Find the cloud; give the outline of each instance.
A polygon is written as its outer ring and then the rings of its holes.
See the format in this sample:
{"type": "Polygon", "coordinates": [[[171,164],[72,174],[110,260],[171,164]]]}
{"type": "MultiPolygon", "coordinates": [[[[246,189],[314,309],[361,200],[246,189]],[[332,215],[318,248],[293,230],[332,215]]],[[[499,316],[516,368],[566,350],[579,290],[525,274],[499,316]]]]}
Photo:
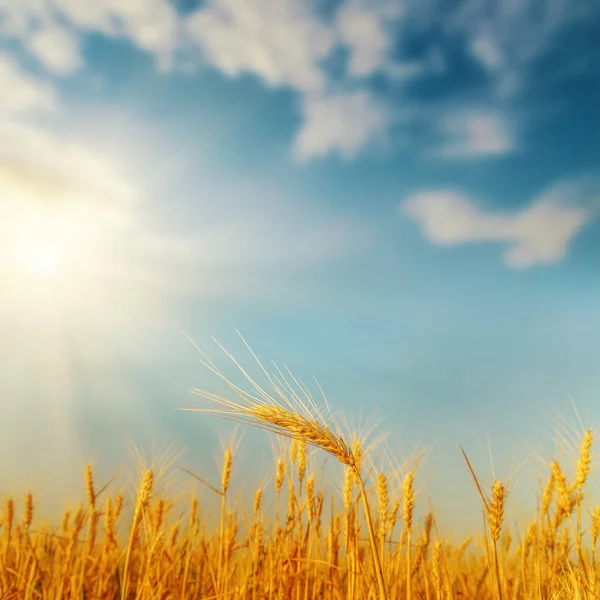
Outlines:
{"type": "Polygon", "coordinates": [[[491,71],[495,71],[501,68],[504,64],[504,57],[496,43],[490,36],[478,35],[471,40],[470,47],[473,56],[478,59],[481,64],[487,69],[491,71]]]}
{"type": "Polygon", "coordinates": [[[450,110],[441,120],[439,126],[440,134],[445,140],[435,154],[452,159],[459,159],[500,155],[508,153],[516,149],[516,142],[512,125],[507,117],[499,112],[478,109],[468,110],[462,109],[458,110],[450,110]]]}
{"type": "Polygon", "coordinates": [[[290,85],[305,93],[322,90],[327,82],[318,64],[332,49],[334,42],[334,33],[316,18],[301,0],[281,0],[275,3],[268,0],[211,0],[206,6],[187,18],[186,29],[191,38],[203,51],[209,62],[231,77],[246,73],[258,75],[270,86],[290,85]]]}
{"type": "Polygon", "coordinates": [[[390,16],[389,10],[385,11],[374,9],[373,5],[367,6],[355,0],[350,0],[341,7],[336,16],[336,27],[340,41],[349,48],[350,54],[348,69],[350,76],[359,77],[368,75],[382,69],[388,60],[392,39],[386,24],[390,16]]]}
{"type": "Polygon", "coordinates": [[[491,92],[496,97],[503,100],[512,98],[517,92],[524,91],[530,81],[528,71],[534,62],[553,49],[556,35],[560,30],[594,11],[586,1],[574,0],[570,3],[565,0],[524,0],[520,2],[507,2],[500,0],[484,3],[474,0],[467,0],[460,3],[449,21],[449,29],[463,38],[472,56],[488,73],[491,85],[491,92]]]}
{"type": "Polygon", "coordinates": [[[368,143],[381,133],[387,123],[385,109],[377,103],[367,92],[360,91],[347,94],[342,93],[322,96],[310,96],[305,98],[303,104],[304,123],[296,138],[294,145],[294,156],[300,162],[305,162],[314,157],[321,157],[335,151],[345,158],[352,158],[368,143]]]}
{"type": "MultiPolygon", "coordinates": [[[[366,4],[353,0],[340,7],[332,25],[326,24],[300,0],[285,0],[275,3],[265,0],[212,0],[187,19],[186,30],[211,64],[231,77],[245,73],[257,75],[272,87],[289,86],[300,92],[304,121],[294,141],[293,157],[302,164],[335,152],[348,159],[354,157],[379,134],[386,124],[385,108],[367,89],[348,91],[345,84],[333,86],[322,67],[322,62],[336,46],[345,45],[351,50],[347,74],[351,78],[360,78],[379,70],[392,67],[388,54],[392,39],[386,29],[386,20],[399,12],[395,3],[385,2],[366,4]]],[[[404,74],[408,77],[422,73],[422,67],[411,64],[404,74]]]]}
{"type": "Polygon", "coordinates": [[[427,191],[416,194],[405,201],[400,207],[401,212],[416,222],[425,238],[437,246],[451,246],[470,243],[496,242],[509,245],[503,255],[504,265],[516,269],[524,269],[539,265],[556,264],[567,254],[569,244],[590,220],[597,216],[599,207],[596,189],[588,180],[556,184],[520,211],[511,213],[486,211],[471,200],[458,192],[447,190],[427,191]]]}
{"type": "MultiPolygon", "coordinates": [[[[566,10],[568,3],[564,0],[526,0],[516,3],[508,3],[497,0],[488,7],[470,0],[464,3],[459,11],[464,13],[462,26],[465,33],[470,39],[487,38],[488,50],[493,46],[495,51],[503,62],[523,66],[537,58],[549,49],[554,35],[560,27],[564,26],[571,18],[566,10]]],[[[489,54],[485,52],[479,55],[482,59],[489,58],[489,54]]],[[[573,16],[578,12],[573,9],[573,16]]]]}
{"type": "Polygon", "coordinates": [[[349,71],[354,75],[366,75],[381,62],[384,48],[380,46],[381,23],[376,16],[352,6],[344,7],[337,21],[338,32],[325,24],[299,0],[284,0],[274,4],[266,0],[214,0],[188,18],[186,27],[193,40],[202,48],[208,61],[231,77],[246,73],[257,75],[272,87],[289,86],[301,93],[301,104],[304,121],[294,141],[293,156],[301,163],[336,152],[347,158],[355,156],[383,127],[385,118],[383,110],[366,90],[355,92],[333,91],[321,66],[322,61],[340,41],[338,34],[342,33],[342,41],[351,43],[353,50],[349,71]]]}
{"type": "Polygon", "coordinates": [[[83,63],[79,51],[79,37],[82,32],[100,33],[106,36],[126,39],[136,46],[154,55],[162,66],[169,64],[179,41],[179,20],[173,7],[167,0],[141,0],[122,2],[111,0],[97,0],[93,2],[82,2],[78,0],[58,0],[51,2],[32,0],[8,1],[6,9],[0,0],[3,19],[0,23],[0,32],[5,38],[19,40],[27,50],[47,68],[59,74],[73,73],[83,63]]]}
{"type": "Polygon", "coordinates": [[[425,63],[418,61],[408,61],[398,64],[389,64],[386,68],[386,74],[392,79],[396,81],[408,80],[424,74],[427,72],[427,66],[425,63]]]}
{"type": "Polygon", "coordinates": [[[36,31],[28,41],[27,46],[30,52],[49,70],[61,75],[68,75],[78,70],[83,63],[80,53],[78,36],[73,32],[61,26],[50,26],[36,31]]]}
{"type": "MultiPolygon", "coordinates": [[[[289,87],[298,93],[305,121],[294,143],[294,157],[304,162],[334,152],[353,157],[370,143],[382,120],[380,108],[386,101],[382,93],[369,86],[369,77],[377,73],[396,93],[409,80],[438,74],[445,69],[447,57],[442,54],[444,40],[460,38],[474,59],[487,71],[492,84],[488,94],[495,102],[496,111],[479,111],[473,114],[457,111],[439,123],[444,142],[437,155],[455,158],[500,155],[516,149],[516,127],[502,111],[502,103],[529,82],[524,69],[547,50],[554,35],[567,20],[564,0],[526,0],[522,2],[463,0],[443,9],[443,35],[432,44],[431,30],[438,31],[439,7],[425,3],[404,3],[393,0],[348,0],[330,5],[331,18],[325,19],[315,4],[297,0],[207,0],[196,4],[193,12],[181,15],[170,0],[98,1],[64,0],[0,0],[0,35],[7,40],[16,40],[46,69],[57,75],[72,75],[85,64],[81,49],[84,34],[94,33],[125,40],[156,58],[158,69],[197,68],[203,61],[231,78],[246,74],[258,77],[269,87],[289,87]],[[314,123],[338,101],[343,109],[322,136],[315,131],[314,123]],[[397,57],[404,49],[403,28],[413,34],[407,37],[423,50],[420,57],[403,60],[397,57]],[[343,47],[349,53],[346,69],[327,69],[327,60],[343,47]],[[340,100],[361,94],[367,99],[362,108],[355,108],[362,100],[340,100]],[[366,113],[367,123],[342,118],[366,113]]],[[[446,99],[437,104],[442,114],[449,111],[446,99]]]]}
{"type": "Polygon", "coordinates": [[[491,93],[499,101],[505,101],[512,98],[525,87],[524,66],[517,61],[511,59],[498,43],[496,39],[488,33],[480,32],[473,35],[468,44],[471,54],[487,73],[491,80],[491,93]]]}
{"type": "Polygon", "coordinates": [[[14,58],[7,54],[0,53],[0,115],[12,115],[51,110],[57,107],[57,93],[51,85],[28,74],[21,68],[14,58]]]}

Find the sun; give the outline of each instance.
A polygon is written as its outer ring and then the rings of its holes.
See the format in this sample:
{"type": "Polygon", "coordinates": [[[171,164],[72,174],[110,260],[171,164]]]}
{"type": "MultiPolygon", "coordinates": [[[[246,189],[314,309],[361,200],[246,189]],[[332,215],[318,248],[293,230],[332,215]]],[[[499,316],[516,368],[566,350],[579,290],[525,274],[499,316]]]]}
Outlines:
{"type": "Polygon", "coordinates": [[[33,248],[28,254],[26,264],[30,271],[36,275],[43,277],[53,277],[57,275],[60,270],[60,258],[58,250],[56,248],[49,246],[33,248]]]}

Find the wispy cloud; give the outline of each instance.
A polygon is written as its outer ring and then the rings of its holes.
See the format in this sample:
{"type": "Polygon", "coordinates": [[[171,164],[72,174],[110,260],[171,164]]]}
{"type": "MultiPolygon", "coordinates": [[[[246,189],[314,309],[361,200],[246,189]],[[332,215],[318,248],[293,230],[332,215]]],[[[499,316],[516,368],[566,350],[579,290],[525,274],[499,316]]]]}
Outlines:
{"type": "Polygon", "coordinates": [[[0,53],[0,117],[7,115],[24,114],[38,111],[54,109],[57,105],[57,94],[52,85],[28,74],[24,71],[13,57],[7,54],[0,53]]]}
{"type": "Polygon", "coordinates": [[[498,47],[496,43],[491,37],[482,35],[476,35],[471,41],[470,48],[473,55],[490,71],[495,71],[501,68],[504,64],[504,56],[498,47]]]}
{"type": "Polygon", "coordinates": [[[524,88],[529,78],[527,73],[532,64],[552,48],[556,33],[567,24],[593,10],[590,4],[578,0],[568,3],[564,0],[525,0],[519,3],[496,0],[489,3],[482,3],[475,0],[467,0],[459,5],[452,18],[450,28],[464,37],[473,57],[487,72],[490,78],[493,93],[500,99],[509,99],[524,88]]]}
{"type": "Polygon", "coordinates": [[[368,3],[358,0],[348,0],[340,9],[337,14],[336,23],[337,34],[340,42],[349,49],[348,73],[354,77],[363,77],[384,69],[390,61],[390,52],[394,39],[390,23],[400,12],[398,4],[375,2],[368,3]]]}
{"type": "Polygon", "coordinates": [[[312,158],[319,157],[335,152],[346,158],[352,158],[368,143],[384,130],[387,118],[385,108],[377,103],[369,94],[363,91],[352,93],[305,97],[303,105],[304,122],[295,140],[294,151],[296,159],[300,162],[305,162],[312,158]]]}
{"type": "Polygon", "coordinates": [[[79,37],[71,30],[59,25],[49,25],[32,34],[27,43],[27,48],[47,69],[60,75],[68,75],[77,71],[83,63],[80,51],[79,37]]]}
{"type": "Polygon", "coordinates": [[[416,222],[425,238],[437,246],[451,246],[470,243],[496,242],[509,245],[502,258],[506,266],[517,269],[524,269],[539,265],[558,263],[567,253],[569,244],[588,222],[598,215],[599,198],[589,179],[577,181],[557,184],[543,193],[522,210],[513,212],[487,211],[467,197],[457,191],[443,190],[421,192],[407,199],[400,207],[402,213],[416,222]]]}
{"type": "Polygon", "coordinates": [[[440,119],[439,132],[442,139],[440,149],[431,152],[436,155],[451,159],[458,159],[495,156],[505,154],[516,149],[516,141],[513,126],[508,117],[497,111],[479,109],[467,110],[462,108],[457,110],[452,109],[440,119]]]}
{"type": "Polygon", "coordinates": [[[300,0],[285,0],[274,5],[264,0],[236,0],[229,2],[215,0],[188,18],[187,27],[193,39],[203,50],[208,60],[230,76],[248,72],[259,76],[270,86],[288,85],[300,92],[304,121],[294,142],[293,155],[302,164],[334,152],[345,158],[352,158],[371,141],[384,126],[385,110],[367,89],[350,92],[332,88],[320,63],[340,43],[350,48],[349,74],[354,77],[362,77],[384,67],[390,40],[384,28],[385,12],[370,10],[356,2],[348,2],[340,9],[333,27],[324,23],[300,0]]]}
{"type": "MultiPolygon", "coordinates": [[[[285,86],[297,91],[305,120],[293,144],[293,156],[304,163],[332,152],[351,159],[369,145],[385,114],[386,96],[371,85],[373,75],[381,76],[396,88],[415,78],[439,76],[451,55],[446,56],[445,38],[434,40],[430,32],[438,18],[438,4],[404,4],[391,0],[345,0],[337,5],[330,19],[324,20],[312,4],[297,0],[207,0],[185,16],[179,13],[169,0],[139,0],[132,2],[61,0],[23,0],[19,2],[0,0],[2,15],[0,33],[6,40],[15,40],[50,73],[63,76],[76,74],[84,65],[84,35],[92,33],[125,40],[154,57],[160,70],[179,66],[193,68],[206,63],[231,77],[248,74],[258,77],[269,87],[285,86]],[[419,58],[400,58],[398,50],[402,45],[402,26],[419,30],[424,50],[419,58]],[[313,123],[337,103],[344,103],[333,125],[320,141],[313,123]],[[342,48],[348,52],[347,64],[334,75],[325,68],[325,61],[342,48]],[[367,125],[354,117],[365,114],[367,125]]],[[[527,67],[548,49],[561,25],[582,14],[583,0],[575,0],[579,9],[567,13],[565,0],[527,0],[520,4],[501,1],[482,3],[477,0],[464,0],[443,10],[444,30],[454,40],[458,40],[489,75],[490,84],[479,100],[495,100],[495,114],[454,114],[440,123],[445,139],[440,154],[451,158],[499,155],[515,149],[518,132],[511,120],[510,106],[502,105],[527,83],[527,67]]],[[[448,102],[441,96],[436,105],[443,114],[449,114],[448,102]]],[[[20,86],[22,98],[34,96],[20,86]]],[[[16,91],[9,94],[15,104],[16,91]]]]}
{"type": "Polygon", "coordinates": [[[90,32],[128,40],[133,44],[155,56],[160,65],[169,65],[179,42],[179,20],[173,6],[166,0],[141,0],[134,2],[115,2],[111,0],[98,0],[94,2],[81,2],[77,0],[60,0],[56,2],[29,0],[0,2],[3,17],[0,23],[0,33],[7,39],[18,39],[25,49],[51,70],[61,73],[73,72],[82,65],[79,49],[79,38],[81,34],[90,32]]]}
{"type": "Polygon", "coordinates": [[[187,19],[186,28],[191,38],[203,51],[209,62],[231,76],[247,73],[257,75],[271,86],[290,85],[304,92],[318,91],[324,88],[326,81],[318,62],[329,53],[334,43],[334,33],[317,19],[301,0],[285,0],[275,3],[264,0],[211,0],[201,9],[187,19]]]}

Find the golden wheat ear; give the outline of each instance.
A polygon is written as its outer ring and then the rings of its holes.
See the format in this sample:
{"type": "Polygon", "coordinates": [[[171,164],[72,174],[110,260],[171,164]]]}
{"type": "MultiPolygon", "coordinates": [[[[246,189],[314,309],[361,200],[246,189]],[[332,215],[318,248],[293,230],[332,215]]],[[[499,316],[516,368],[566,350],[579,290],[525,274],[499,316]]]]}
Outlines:
{"type": "Polygon", "coordinates": [[[213,413],[229,420],[254,426],[288,438],[300,440],[325,451],[332,455],[345,465],[354,467],[354,455],[331,415],[331,411],[324,398],[325,407],[319,407],[304,384],[299,380],[286,368],[285,372],[275,365],[276,374],[269,374],[255,354],[249,350],[268,382],[268,390],[259,385],[230,353],[217,342],[219,346],[239,370],[250,387],[246,390],[234,383],[203,353],[200,362],[222,381],[233,393],[231,397],[195,387],[192,392],[210,403],[208,407],[182,408],[186,410],[213,413]]]}

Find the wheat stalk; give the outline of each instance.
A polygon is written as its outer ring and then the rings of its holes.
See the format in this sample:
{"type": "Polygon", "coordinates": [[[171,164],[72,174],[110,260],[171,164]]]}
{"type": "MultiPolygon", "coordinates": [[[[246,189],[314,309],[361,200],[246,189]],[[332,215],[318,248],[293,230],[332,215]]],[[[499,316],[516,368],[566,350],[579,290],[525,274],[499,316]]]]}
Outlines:
{"type": "Polygon", "coordinates": [[[294,377],[286,367],[287,376],[275,365],[276,374],[269,375],[258,358],[246,344],[270,384],[271,394],[263,389],[243,368],[234,357],[217,342],[219,346],[239,369],[251,387],[251,391],[247,391],[230,381],[204,353],[199,350],[203,357],[200,362],[221,379],[235,394],[236,398],[232,399],[203,389],[193,389],[194,393],[213,403],[214,408],[185,410],[201,410],[218,414],[223,417],[234,421],[248,424],[323,450],[354,472],[361,491],[370,543],[381,600],[388,600],[366,489],[354,453],[335,424],[325,399],[325,408],[321,409],[316,405],[306,387],[294,377]]]}

